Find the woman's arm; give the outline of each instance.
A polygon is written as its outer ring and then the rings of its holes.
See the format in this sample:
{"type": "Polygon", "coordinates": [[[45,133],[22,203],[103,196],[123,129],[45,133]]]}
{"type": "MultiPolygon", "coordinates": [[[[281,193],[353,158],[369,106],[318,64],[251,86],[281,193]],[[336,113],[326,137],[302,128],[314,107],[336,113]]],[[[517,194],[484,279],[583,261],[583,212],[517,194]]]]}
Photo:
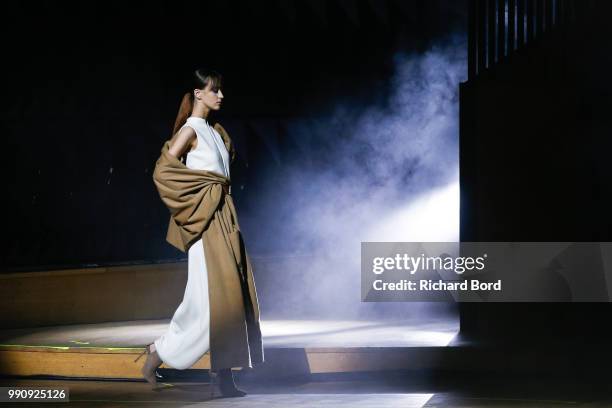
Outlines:
{"type": "Polygon", "coordinates": [[[185,126],[175,134],[172,138],[170,142],[169,153],[174,156],[178,158],[183,156],[188,150],[194,149],[197,145],[197,138],[194,129],[189,126],[185,126]]]}

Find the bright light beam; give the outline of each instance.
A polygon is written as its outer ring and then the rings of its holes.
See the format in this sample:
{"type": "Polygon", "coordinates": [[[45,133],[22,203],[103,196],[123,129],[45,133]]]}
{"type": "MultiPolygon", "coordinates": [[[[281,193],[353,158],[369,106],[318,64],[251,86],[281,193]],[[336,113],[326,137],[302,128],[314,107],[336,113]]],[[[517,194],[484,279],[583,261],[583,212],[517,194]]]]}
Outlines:
{"type": "Polygon", "coordinates": [[[394,212],[366,232],[364,241],[409,242],[459,242],[459,183],[457,182],[425,194],[415,200],[404,208],[394,212]]]}

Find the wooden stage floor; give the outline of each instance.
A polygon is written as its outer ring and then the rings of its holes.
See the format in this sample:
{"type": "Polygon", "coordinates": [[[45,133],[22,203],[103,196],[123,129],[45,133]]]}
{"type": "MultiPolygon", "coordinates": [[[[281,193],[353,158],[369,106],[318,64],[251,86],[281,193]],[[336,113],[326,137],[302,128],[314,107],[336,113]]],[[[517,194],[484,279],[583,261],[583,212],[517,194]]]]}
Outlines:
{"type": "MultiPolygon", "coordinates": [[[[304,374],[388,370],[425,367],[438,358],[436,351],[451,345],[459,330],[457,320],[449,318],[425,321],[403,320],[378,321],[338,320],[261,320],[266,363],[256,370],[261,375],[299,375],[304,374]]],[[[144,346],[159,337],[165,330],[170,320],[140,320],[132,321],[2,330],[0,334],[0,375],[30,376],[35,375],[88,378],[140,378],[139,368],[144,359],[134,364],[133,359],[142,351],[144,346]]],[[[191,369],[205,369],[211,367],[207,352],[191,369]]]]}
{"type": "MultiPolygon", "coordinates": [[[[323,320],[261,320],[264,348],[309,347],[402,347],[447,346],[459,331],[458,321],[451,319],[428,321],[395,320],[391,321],[323,320]]],[[[141,320],[133,321],[44,327],[27,329],[0,330],[0,345],[42,346],[61,347],[143,347],[164,333],[170,320],[141,320]]]]}

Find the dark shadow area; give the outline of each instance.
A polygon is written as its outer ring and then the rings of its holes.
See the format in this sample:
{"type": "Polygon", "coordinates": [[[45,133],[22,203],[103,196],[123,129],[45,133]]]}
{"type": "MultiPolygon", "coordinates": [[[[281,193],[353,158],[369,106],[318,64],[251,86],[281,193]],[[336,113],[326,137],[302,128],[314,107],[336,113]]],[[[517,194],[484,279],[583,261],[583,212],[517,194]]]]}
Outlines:
{"type": "MultiPolygon", "coordinates": [[[[610,241],[612,237],[612,183],[612,167],[608,158],[612,145],[609,135],[612,123],[609,110],[612,105],[612,87],[607,79],[612,66],[612,50],[609,40],[612,30],[608,20],[612,7],[608,1],[509,2],[528,6],[520,12],[528,18],[521,37],[523,41],[514,52],[499,57],[495,33],[491,36],[486,27],[494,27],[498,14],[489,12],[486,5],[492,2],[476,1],[470,2],[470,79],[461,86],[461,241],[562,241],[575,242],[610,241]]],[[[569,303],[558,302],[538,303],[473,303],[461,305],[462,335],[499,344],[523,343],[552,356],[551,344],[566,343],[566,350],[553,357],[560,361],[574,361],[581,352],[592,348],[595,356],[605,359],[611,354],[606,344],[612,334],[607,322],[612,311],[605,289],[606,280],[597,272],[602,268],[593,262],[581,273],[578,265],[574,272],[602,284],[601,302],[569,303]]],[[[585,366],[597,366],[602,373],[606,368],[593,357],[585,366]]],[[[557,273],[555,263],[547,273],[557,273]]],[[[564,283],[559,279],[560,291],[564,283]]]]}

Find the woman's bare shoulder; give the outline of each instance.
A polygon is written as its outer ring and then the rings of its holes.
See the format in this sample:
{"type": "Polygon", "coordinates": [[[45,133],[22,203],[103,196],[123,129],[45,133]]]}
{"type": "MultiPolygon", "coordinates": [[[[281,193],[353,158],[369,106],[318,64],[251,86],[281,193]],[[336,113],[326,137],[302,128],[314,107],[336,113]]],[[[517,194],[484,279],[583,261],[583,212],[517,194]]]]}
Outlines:
{"type": "Polygon", "coordinates": [[[175,133],[170,141],[169,152],[177,157],[181,157],[189,148],[194,149],[197,145],[197,139],[195,131],[192,127],[188,126],[183,126],[180,130],[175,133]]]}

